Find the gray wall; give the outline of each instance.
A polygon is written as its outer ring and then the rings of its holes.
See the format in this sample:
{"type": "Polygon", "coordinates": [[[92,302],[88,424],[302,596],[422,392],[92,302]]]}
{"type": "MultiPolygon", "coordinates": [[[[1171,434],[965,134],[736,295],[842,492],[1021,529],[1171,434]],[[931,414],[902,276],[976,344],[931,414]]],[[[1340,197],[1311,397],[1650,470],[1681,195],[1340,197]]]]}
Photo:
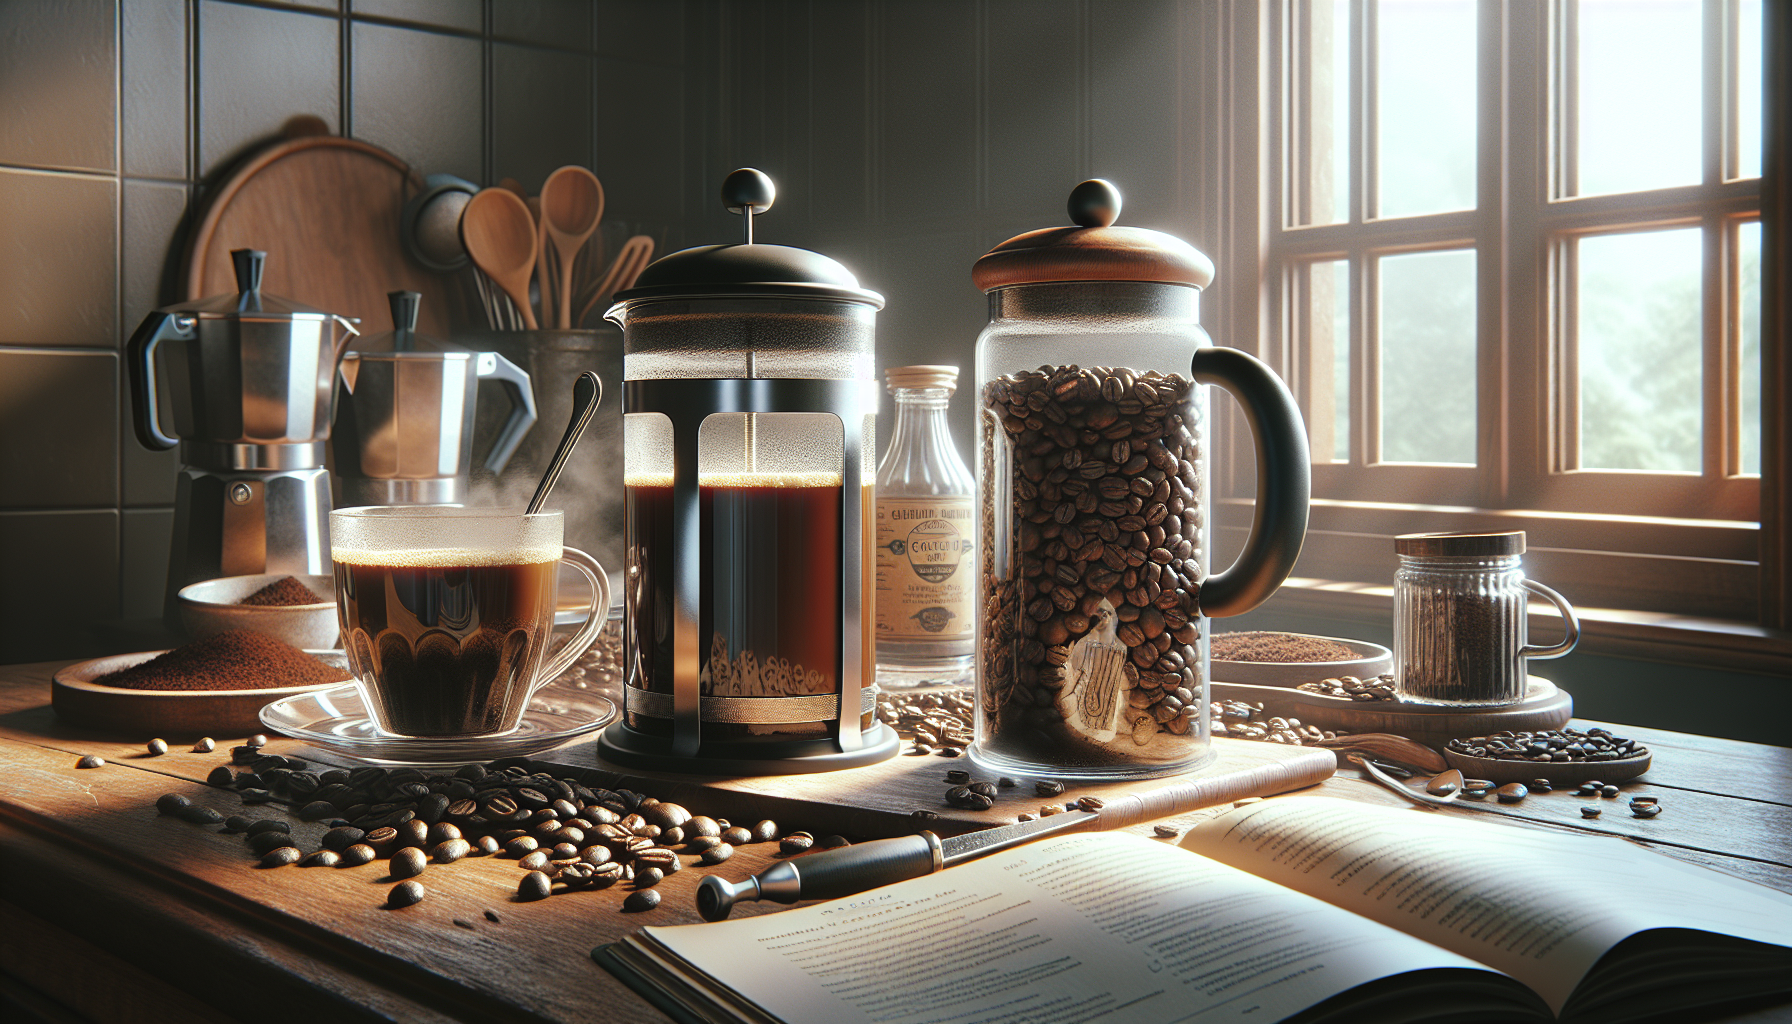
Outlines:
{"type": "Polygon", "coordinates": [[[609,190],[605,234],[642,229],[678,246],[701,166],[688,158],[685,3],[674,0],[318,0],[308,3],[237,3],[212,0],[0,0],[0,407],[0,663],[83,655],[103,642],[94,627],[105,620],[158,616],[171,528],[176,453],[148,453],[131,435],[119,356],[123,343],[149,310],[175,300],[173,272],[188,206],[238,156],[299,113],[320,116],[334,131],[384,146],[425,173],[446,170],[486,184],[511,175],[535,188],[554,167],[574,162],[594,168],[609,190]]]}

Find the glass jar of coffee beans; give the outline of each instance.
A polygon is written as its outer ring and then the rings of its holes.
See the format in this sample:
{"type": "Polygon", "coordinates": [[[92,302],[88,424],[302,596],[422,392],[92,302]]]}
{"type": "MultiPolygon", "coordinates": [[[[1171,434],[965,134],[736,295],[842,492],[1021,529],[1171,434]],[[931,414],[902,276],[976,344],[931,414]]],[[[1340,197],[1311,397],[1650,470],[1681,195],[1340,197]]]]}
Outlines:
{"type": "Polygon", "coordinates": [[[1293,565],[1306,527],[1309,470],[1304,428],[1289,392],[1265,365],[1242,353],[1213,346],[1197,322],[1200,290],[1212,280],[1212,262],[1188,244],[1162,232],[1113,226],[1121,202],[1112,185],[1096,179],[1076,187],[1069,204],[1074,227],[1029,232],[1002,244],[978,261],[972,278],[990,297],[990,323],[978,341],[976,378],[979,577],[975,761],[992,771],[1097,780],[1169,775],[1195,768],[1212,757],[1207,711],[1207,617],[1246,612],[1272,593],[1293,565]],[[1225,573],[1209,574],[1207,415],[1209,383],[1220,385],[1244,403],[1257,440],[1260,488],[1255,521],[1240,561],[1225,573]]]}

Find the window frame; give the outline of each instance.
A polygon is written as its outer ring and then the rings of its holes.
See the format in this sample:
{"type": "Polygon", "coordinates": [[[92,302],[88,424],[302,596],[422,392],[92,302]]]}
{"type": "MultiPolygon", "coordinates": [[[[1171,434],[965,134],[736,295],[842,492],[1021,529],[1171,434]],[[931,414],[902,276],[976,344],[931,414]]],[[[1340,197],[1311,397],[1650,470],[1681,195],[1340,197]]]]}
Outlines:
{"type": "MultiPolygon", "coordinates": [[[[1482,416],[1477,467],[1378,466],[1385,480],[1404,476],[1425,501],[1384,500],[1371,474],[1333,472],[1343,467],[1316,464],[1312,529],[1289,598],[1317,607],[1358,603],[1392,578],[1394,534],[1423,530],[1521,528],[1530,533],[1532,574],[1572,587],[1595,625],[1609,619],[1634,641],[1638,623],[1722,622],[1724,631],[1742,625],[1769,645],[1773,665],[1792,666],[1791,607],[1786,516],[1788,493],[1786,301],[1789,282],[1783,176],[1789,104],[1774,97],[1792,75],[1792,13],[1764,12],[1764,172],[1756,195],[1737,182],[1719,182],[1717,200],[1697,221],[1727,226],[1758,211],[1762,226],[1762,474],[1718,491],[1759,487],[1759,518],[1725,520],[1699,515],[1641,515],[1621,488],[1634,474],[1560,473],[1564,452],[1547,440],[1562,409],[1563,368],[1545,338],[1560,297],[1550,285],[1563,238],[1614,211],[1644,223],[1665,221],[1663,203],[1684,197],[1649,193],[1553,201],[1552,140],[1508,137],[1506,150],[1480,146],[1477,211],[1399,220],[1428,222],[1424,239],[1399,238],[1409,248],[1475,244],[1481,293],[1507,296],[1497,310],[1482,309],[1477,401],[1505,416],[1506,430],[1489,430],[1482,416]],[[1497,183],[1522,173],[1544,187],[1502,194],[1497,183]],[[1565,233],[1546,243],[1545,227],[1565,233]]],[[[1196,204],[1197,233],[1218,255],[1219,277],[1206,299],[1218,341],[1257,352],[1299,387],[1310,366],[1290,322],[1290,294],[1280,270],[1290,254],[1317,260],[1349,253],[1311,229],[1283,230],[1282,141],[1274,115],[1282,110],[1283,24],[1297,16],[1298,0],[1226,0],[1202,6],[1190,22],[1190,94],[1201,115],[1201,175],[1214,184],[1196,204]]],[[[1477,62],[1482,119],[1545,124],[1554,86],[1545,66],[1528,75],[1511,68],[1513,39],[1529,32],[1543,46],[1562,35],[1550,21],[1558,5],[1483,2],[1477,8],[1480,36],[1500,40],[1500,54],[1477,62]]],[[[1223,563],[1243,535],[1253,491],[1252,448],[1239,420],[1221,414],[1215,476],[1218,557],[1223,563]]],[[[1705,409],[1730,424],[1736,369],[1707,348],[1705,409]]],[[[1394,241],[1379,221],[1360,224],[1362,251],[1394,241]]],[[[1707,317],[1734,318],[1731,303],[1710,301],[1719,282],[1706,279],[1707,317]]],[[[1353,264],[1349,283],[1361,299],[1373,283],[1353,264]]],[[[1352,147],[1356,183],[1371,182],[1360,147],[1352,147]]],[[[1734,509],[1735,498],[1720,496],[1716,509],[1734,509]]]]}

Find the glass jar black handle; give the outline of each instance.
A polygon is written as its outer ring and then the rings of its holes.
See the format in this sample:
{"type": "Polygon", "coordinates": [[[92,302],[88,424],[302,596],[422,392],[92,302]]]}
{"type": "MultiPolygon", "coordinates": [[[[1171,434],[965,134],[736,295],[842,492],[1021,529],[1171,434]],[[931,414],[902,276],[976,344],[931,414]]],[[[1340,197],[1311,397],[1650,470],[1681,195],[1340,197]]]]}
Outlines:
{"type": "Polygon", "coordinates": [[[1220,386],[1237,400],[1244,413],[1255,445],[1257,493],[1252,524],[1242,552],[1231,567],[1202,581],[1198,600],[1201,614],[1208,617],[1234,616],[1250,611],[1271,596],[1292,571],[1303,544],[1308,523],[1311,486],[1311,466],[1305,424],[1294,398],[1282,380],[1264,362],[1236,349],[1212,346],[1197,349],[1191,362],[1191,373],[1196,382],[1220,386]]]}

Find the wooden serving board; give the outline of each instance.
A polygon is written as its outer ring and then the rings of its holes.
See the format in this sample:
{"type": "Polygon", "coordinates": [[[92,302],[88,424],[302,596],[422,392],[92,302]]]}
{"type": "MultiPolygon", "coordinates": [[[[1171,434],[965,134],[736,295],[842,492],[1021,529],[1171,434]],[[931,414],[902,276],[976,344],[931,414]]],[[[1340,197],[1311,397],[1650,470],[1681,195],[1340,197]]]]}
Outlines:
{"type": "Polygon", "coordinates": [[[1211,683],[1213,700],[1230,699],[1262,704],[1268,714],[1297,718],[1305,725],[1354,733],[1393,733],[1441,748],[1449,739],[1489,734],[1503,730],[1520,731],[1558,729],[1572,718],[1572,697],[1546,679],[1531,675],[1526,699],[1511,706],[1462,708],[1440,705],[1376,701],[1359,702],[1305,691],[1234,683],[1211,683]]]}
{"type": "Polygon", "coordinates": [[[250,155],[210,192],[191,238],[181,286],[184,299],[192,301],[237,291],[230,251],[243,247],[268,252],[263,287],[268,293],[358,320],[363,336],[392,330],[387,292],[409,289],[423,293],[419,331],[446,337],[452,304],[460,302],[453,280],[427,271],[406,256],[399,229],[404,202],[423,187],[421,180],[403,161],[381,148],[355,140],[325,135],[283,139],[250,155]]]}

